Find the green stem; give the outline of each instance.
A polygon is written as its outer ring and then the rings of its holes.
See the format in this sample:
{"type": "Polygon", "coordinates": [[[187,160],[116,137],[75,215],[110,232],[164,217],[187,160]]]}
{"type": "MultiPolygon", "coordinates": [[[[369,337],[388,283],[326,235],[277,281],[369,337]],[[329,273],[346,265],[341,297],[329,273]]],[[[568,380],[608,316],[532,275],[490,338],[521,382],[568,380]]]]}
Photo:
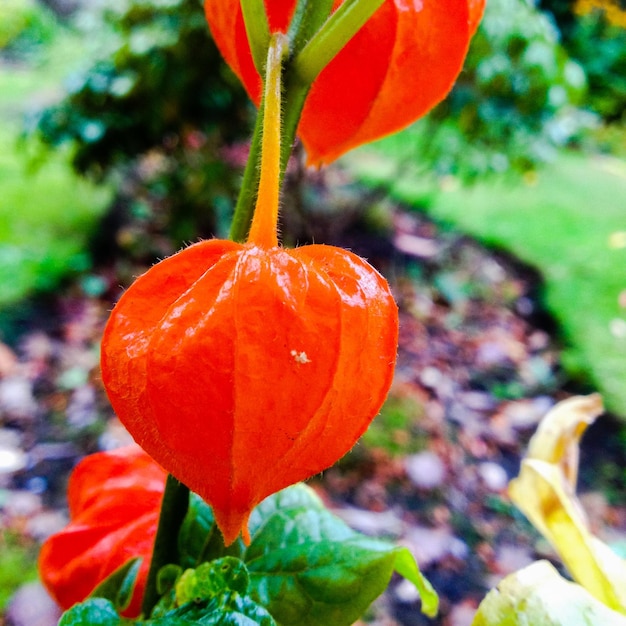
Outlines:
{"type": "Polygon", "coordinates": [[[281,166],[282,160],[281,148],[282,130],[283,63],[289,52],[289,43],[286,35],[277,32],[271,36],[266,65],[263,98],[264,107],[263,118],[263,132],[261,152],[260,177],[254,214],[247,241],[264,248],[270,248],[278,246],[277,228],[280,198],[280,182],[283,174],[281,166]]]}
{"type": "Polygon", "coordinates": [[[255,67],[259,74],[263,75],[264,71],[265,61],[270,38],[270,32],[264,2],[263,0],[240,0],[245,27],[255,67]]]}
{"type": "Polygon", "coordinates": [[[161,507],[160,516],[142,606],[142,612],[145,617],[149,617],[159,598],[157,587],[158,571],[166,564],[179,564],[178,536],[180,528],[187,513],[189,505],[189,489],[170,474],[167,479],[161,507]]]}
{"type": "Polygon", "coordinates": [[[385,0],[346,0],[329,18],[303,49],[299,52],[294,61],[293,67],[304,83],[311,84],[334,57],[354,36],[383,3],[385,0]]]}
{"type": "MultiPolygon", "coordinates": [[[[264,110],[262,102],[257,114],[257,118],[250,146],[250,150],[243,176],[242,184],[233,216],[229,237],[234,241],[242,242],[246,241],[254,212],[260,176],[260,161],[262,138],[262,122],[264,110]]],[[[286,86],[283,101],[283,122],[281,139],[280,185],[282,182],[295,139],[298,125],[304,103],[310,87],[301,83],[293,72],[287,72],[285,79],[286,86]]]]}
{"type": "Polygon", "coordinates": [[[310,85],[301,82],[300,78],[290,67],[285,76],[285,90],[283,110],[283,123],[281,139],[281,183],[293,148],[296,137],[298,126],[307,95],[310,89],[310,85]]]}
{"type": "Polygon", "coordinates": [[[296,6],[287,34],[291,43],[292,54],[298,54],[315,33],[319,30],[330,15],[333,5],[333,0],[299,0],[296,6]]]}
{"type": "MultiPolygon", "coordinates": [[[[263,127],[262,123],[264,112],[263,102],[261,102],[252,136],[249,154],[245,169],[238,199],[235,208],[229,236],[232,240],[242,242],[246,240],[254,212],[260,176],[260,159],[263,127]]],[[[304,84],[290,69],[287,61],[285,73],[285,86],[283,98],[283,112],[284,116],[281,137],[281,172],[280,181],[282,182],[295,139],[298,124],[305,98],[311,85],[304,84]]],[[[299,0],[289,28],[288,36],[294,53],[299,51],[324,22],[331,12],[333,0],[299,0]]],[[[264,75],[263,67],[259,74],[264,75]]],[[[269,46],[269,34],[266,46],[269,46]]]]}
{"type": "MultiPolygon", "coordinates": [[[[347,0],[322,24],[332,7],[332,0],[300,0],[289,36],[298,55],[285,72],[284,114],[281,135],[280,184],[283,179],[296,134],[301,114],[310,86],[320,72],[346,44],[380,6],[384,0],[347,0]]],[[[148,618],[159,599],[157,587],[158,573],[163,566],[179,562],[178,536],[189,507],[189,489],[170,474],[167,479],[142,607],[143,615],[148,618]]],[[[230,236],[233,241],[244,241],[247,237],[254,212],[260,177],[260,160],[263,128],[264,106],[262,102],[258,112],[242,184],[231,227],[230,236]]],[[[262,76],[265,72],[265,60],[270,41],[270,34],[263,0],[241,0],[241,7],[255,67],[262,76]]],[[[219,549],[221,533],[213,538],[208,547],[212,550],[219,549]]]]}
{"type": "MultiPolygon", "coordinates": [[[[281,137],[281,170],[280,179],[282,183],[295,138],[304,103],[313,81],[325,66],[352,37],[381,5],[384,0],[347,0],[327,19],[332,6],[332,0],[299,0],[288,34],[294,58],[286,60],[285,67],[283,106],[283,123],[281,137]]],[[[251,141],[249,154],[230,230],[230,239],[241,242],[246,240],[254,212],[260,175],[260,162],[262,131],[263,103],[261,103],[251,141]]],[[[259,3],[259,0],[242,0],[242,8],[244,2],[259,3]]],[[[269,36],[265,44],[265,52],[269,43],[269,36]]]]}
{"type": "Polygon", "coordinates": [[[259,108],[253,133],[248,157],[237,202],[234,211],[229,236],[232,241],[244,242],[247,238],[254,211],[258,186],[260,178],[260,160],[262,133],[263,102],[259,108]]]}

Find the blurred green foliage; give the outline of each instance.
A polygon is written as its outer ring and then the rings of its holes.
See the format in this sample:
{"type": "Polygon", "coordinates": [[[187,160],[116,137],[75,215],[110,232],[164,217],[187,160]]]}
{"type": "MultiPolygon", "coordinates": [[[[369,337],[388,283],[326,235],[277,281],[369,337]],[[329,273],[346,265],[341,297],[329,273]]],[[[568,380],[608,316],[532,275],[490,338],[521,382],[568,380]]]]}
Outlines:
{"type": "MultiPolygon", "coordinates": [[[[597,10],[580,18],[572,30],[568,44],[569,51],[582,65],[586,73],[590,88],[588,102],[589,106],[605,120],[609,122],[621,122],[626,124],[626,28],[611,24],[606,18],[603,11],[597,10]]],[[[626,21],[626,8],[623,16],[626,21]]]]}
{"type": "Polygon", "coordinates": [[[379,148],[412,164],[418,163],[422,170],[441,175],[456,175],[468,181],[486,174],[529,170],[553,157],[556,149],[574,138],[588,124],[588,118],[577,109],[585,94],[586,82],[583,70],[570,59],[559,43],[559,33],[549,19],[528,0],[488,0],[483,22],[472,42],[464,70],[447,99],[427,116],[405,131],[382,141],[379,148]]]}
{"type": "Polygon", "coordinates": [[[248,135],[250,111],[247,98],[233,75],[223,62],[210,37],[199,0],[111,0],[98,9],[91,6],[78,22],[87,37],[100,43],[97,59],[67,81],[65,95],[57,104],[42,111],[32,122],[45,142],[55,146],[69,141],[75,149],[73,163],[76,170],[97,179],[116,178],[131,211],[162,226],[177,244],[219,231],[219,211],[227,212],[236,195],[237,179],[225,163],[223,145],[248,135]]]}
{"type": "Polygon", "coordinates": [[[69,63],[69,49],[76,49],[76,39],[58,23],[50,11],[33,0],[9,0],[6,5],[0,2],[0,14],[19,26],[8,27],[4,19],[0,20],[4,32],[11,31],[10,42],[0,52],[0,321],[2,340],[8,340],[16,335],[4,323],[10,309],[14,311],[16,302],[35,291],[52,289],[67,275],[85,271],[91,264],[87,243],[111,198],[110,189],[105,186],[97,187],[76,175],[69,163],[67,149],[49,153],[32,143],[19,141],[22,114],[34,101],[50,97],[69,63]],[[45,156],[39,163],[35,156],[45,156]]]}
{"type": "Polygon", "coordinates": [[[621,0],[541,0],[538,5],[551,14],[561,33],[563,44],[569,53],[583,68],[587,76],[589,86],[588,95],[585,104],[602,117],[605,122],[626,122],[626,4],[621,0]]]}
{"type": "MultiPolygon", "coordinates": [[[[98,43],[97,59],[67,81],[65,95],[57,104],[42,111],[32,122],[45,142],[54,146],[69,141],[75,148],[73,164],[77,171],[98,179],[107,178],[117,181],[119,192],[118,208],[128,226],[117,242],[137,256],[160,256],[199,236],[224,235],[239,184],[232,165],[245,159],[245,150],[227,151],[224,146],[247,136],[252,110],[237,80],[223,63],[207,31],[200,0],[112,0],[82,13],[79,22],[89,41],[98,43]],[[160,235],[165,232],[173,243],[168,249],[160,235]]],[[[465,69],[449,97],[427,117],[398,135],[383,140],[381,148],[415,169],[472,180],[491,173],[529,170],[553,158],[559,147],[583,135],[595,121],[578,107],[586,98],[586,73],[567,55],[554,22],[530,0],[489,0],[482,25],[472,43],[465,69]]],[[[584,26],[572,12],[571,0],[546,0],[567,29],[568,42],[584,41],[592,57],[594,34],[575,39],[571,33],[584,26]]]]}
{"type": "Polygon", "coordinates": [[[84,71],[73,75],[66,82],[67,95],[60,103],[45,110],[39,119],[39,130],[54,145],[70,139],[76,141],[75,166],[80,171],[94,174],[107,171],[117,164],[162,144],[167,138],[172,144],[194,129],[206,131],[218,130],[226,139],[242,135],[241,123],[245,116],[236,99],[237,83],[222,63],[209,35],[199,0],[113,0],[82,21],[86,33],[103,41],[98,59],[84,71]]]}
{"type": "Polygon", "coordinates": [[[22,56],[27,52],[50,42],[54,35],[56,25],[54,17],[49,11],[37,4],[36,0],[1,0],[0,5],[0,52],[4,55],[18,55],[22,56]]]}
{"type": "Polygon", "coordinates": [[[63,154],[59,153],[38,168],[32,169],[28,155],[17,148],[15,135],[0,127],[0,308],[13,303],[34,290],[51,290],[68,273],[79,273],[89,269],[91,262],[86,249],[88,240],[111,197],[110,189],[103,187],[96,188],[87,181],[77,179],[63,154]]]}
{"type": "Polygon", "coordinates": [[[602,153],[605,153],[619,158],[626,159],[626,124],[611,124],[607,125],[603,125],[594,131],[593,136],[594,143],[602,153]]]}
{"type": "MultiPolygon", "coordinates": [[[[123,244],[148,254],[155,234],[165,230],[177,245],[201,235],[222,234],[239,187],[222,146],[247,135],[251,109],[240,86],[222,61],[209,36],[199,0],[111,0],[99,10],[92,7],[82,16],[81,24],[90,23],[88,39],[101,42],[98,59],[67,83],[67,92],[61,102],[43,111],[33,122],[46,142],[54,146],[70,140],[75,147],[74,167],[79,171],[97,177],[116,177],[133,224],[123,244]]],[[[570,59],[559,42],[559,33],[553,22],[529,0],[489,0],[482,25],[473,41],[464,71],[450,96],[428,116],[400,135],[384,140],[382,146],[408,163],[439,174],[454,174],[470,180],[491,172],[525,171],[553,157],[558,147],[577,137],[592,121],[576,107],[585,97],[586,81],[581,67],[570,59]]]]}
{"type": "Polygon", "coordinates": [[[562,34],[566,36],[567,32],[575,25],[577,18],[574,12],[574,6],[577,0],[537,0],[536,4],[538,8],[550,15],[556,25],[562,34]]]}

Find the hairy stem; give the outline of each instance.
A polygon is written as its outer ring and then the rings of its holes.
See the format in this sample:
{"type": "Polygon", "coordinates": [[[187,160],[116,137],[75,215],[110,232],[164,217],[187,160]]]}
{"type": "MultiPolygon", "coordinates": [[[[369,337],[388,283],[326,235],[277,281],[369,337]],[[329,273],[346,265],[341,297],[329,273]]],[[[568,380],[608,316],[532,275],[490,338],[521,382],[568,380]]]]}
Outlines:
{"type": "Polygon", "coordinates": [[[261,149],[261,171],[255,210],[248,241],[267,248],[278,246],[277,232],[281,173],[281,152],[282,112],[281,108],[282,96],[282,63],[288,52],[288,41],[285,35],[279,33],[271,36],[266,65],[263,100],[263,129],[261,149]]]}

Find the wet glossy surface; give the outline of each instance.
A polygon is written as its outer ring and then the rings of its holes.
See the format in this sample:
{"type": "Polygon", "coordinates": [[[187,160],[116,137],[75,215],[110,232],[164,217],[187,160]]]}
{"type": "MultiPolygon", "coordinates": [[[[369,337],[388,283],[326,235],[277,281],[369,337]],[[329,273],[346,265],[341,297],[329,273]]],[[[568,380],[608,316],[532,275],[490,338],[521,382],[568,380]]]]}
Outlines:
{"type": "MultiPolygon", "coordinates": [[[[471,36],[477,25],[484,6],[484,0],[425,0],[421,2],[402,0],[388,0],[374,15],[349,43],[322,72],[312,88],[304,108],[299,130],[310,164],[328,163],[352,148],[398,130],[412,123],[446,96],[461,69],[471,36]]],[[[252,62],[238,0],[205,0],[206,15],[215,40],[226,60],[242,81],[252,99],[259,104],[261,82],[252,62]]],[[[285,31],[296,0],[266,0],[271,31],[285,31]]]]}
{"type": "Polygon", "coordinates": [[[105,330],[102,348],[102,374],[112,405],[137,442],[164,467],[210,503],[227,540],[232,542],[245,526],[250,511],[263,498],[288,485],[303,480],[333,464],[351,448],[380,409],[392,380],[397,346],[397,308],[385,280],[360,257],[339,248],[317,245],[288,250],[213,240],[196,244],[155,266],[135,282],[118,303],[105,330]]]}

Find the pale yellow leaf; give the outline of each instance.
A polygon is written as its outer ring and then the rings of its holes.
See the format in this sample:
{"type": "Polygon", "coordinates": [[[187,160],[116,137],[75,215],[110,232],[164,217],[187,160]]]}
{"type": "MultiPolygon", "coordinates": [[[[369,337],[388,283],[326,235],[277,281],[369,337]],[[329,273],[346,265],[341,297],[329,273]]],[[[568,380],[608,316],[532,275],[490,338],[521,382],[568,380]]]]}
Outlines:
{"type": "Polygon", "coordinates": [[[626,561],[617,556],[603,543],[590,533],[585,515],[575,493],[578,468],[580,438],[586,429],[603,410],[601,398],[597,395],[573,398],[558,404],[542,421],[530,443],[527,456],[522,462],[519,476],[509,484],[509,493],[512,500],[554,547],[575,580],[583,586],[595,597],[614,610],[626,613],[626,561]]]}
{"type": "Polygon", "coordinates": [[[506,577],[495,589],[491,590],[482,602],[475,616],[472,626],[626,626],[626,617],[610,609],[596,599],[581,586],[563,579],[548,561],[538,561],[506,577]]]}

